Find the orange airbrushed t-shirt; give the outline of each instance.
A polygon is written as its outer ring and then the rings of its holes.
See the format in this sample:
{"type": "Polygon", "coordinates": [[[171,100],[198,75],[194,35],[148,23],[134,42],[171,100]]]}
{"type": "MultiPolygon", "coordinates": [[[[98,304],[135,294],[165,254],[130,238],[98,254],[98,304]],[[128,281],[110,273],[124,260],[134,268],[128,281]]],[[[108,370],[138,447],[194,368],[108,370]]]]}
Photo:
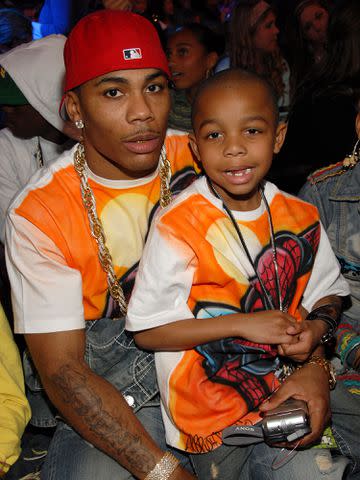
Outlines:
{"type": "MultiPolygon", "coordinates": [[[[91,235],[88,218],[82,201],[79,179],[73,165],[74,149],[67,152],[39,176],[33,178],[11,207],[7,223],[7,243],[9,272],[13,283],[16,326],[17,331],[31,333],[67,330],[84,327],[84,320],[98,319],[104,316],[115,316],[119,313],[113,300],[108,293],[107,279],[98,259],[98,248],[95,240],[91,235]]],[[[107,180],[96,176],[88,170],[89,183],[95,195],[97,211],[104,227],[107,245],[111,253],[116,274],[120,280],[127,298],[130,296],[149,225],[155,213],[159,209],[160,181],[157,171],[149,177],[136,180],[107,180]]],[[[165,145],[172,172],[171,189],[176,194],[191,183],[196,176],[193,157],[189,148],[187,135],[173,135],[166,138],[165,145]]]]}
{"type": "MultiPolygon", "coordinates": [[[[154,220],[144,251],[129,306],[126,325],[129,330],[136,331],[157,327],[190,318],[200,322],[205,318],[221,316],[233,313],[251,313],[265,310],[264,296],[255,272],[242,247],[234,227],[218,199],[210,192],[205,178],[199,178],[154,220]]],[[[258,407],[274,390],[278,384],[274,373],[279,364],[276,346],[257,344],[242,338],[222,338],[186,351],[156,352],[156,366],[162,402],[162,408],[168,443],[187,452],[204,453],[222,444],[222,429],[238,423],[255,423],[259,420],[258,407]]],[[[281,298],[286,310],[300,321],[300,305],[309,310],[322,297],[333,294],[346,295],[348,290],[325,233],[320,224],[317,208],[280,191],[273,184],[265,183],[265,195],[269,204],[275,233],[281,298]]],[[[276,308],[279,308],[268,215],[263,201],[257,210],[243,212],[232,212],[242,233],[257,271],[276,308]]]]}

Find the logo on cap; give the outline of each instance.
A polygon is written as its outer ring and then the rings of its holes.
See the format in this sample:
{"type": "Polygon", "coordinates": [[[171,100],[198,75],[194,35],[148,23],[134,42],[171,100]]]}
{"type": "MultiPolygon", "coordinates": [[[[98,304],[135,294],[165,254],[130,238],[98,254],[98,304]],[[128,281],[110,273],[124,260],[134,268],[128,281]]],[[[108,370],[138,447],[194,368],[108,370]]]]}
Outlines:
{"type": "Polygon", "coordinates": [[[123,55],[125,60],[130,60],[141,59],[142,57],[141,49],[139,48],[133,48],[129,49],[124,49],[123,51],[123,55]]]}

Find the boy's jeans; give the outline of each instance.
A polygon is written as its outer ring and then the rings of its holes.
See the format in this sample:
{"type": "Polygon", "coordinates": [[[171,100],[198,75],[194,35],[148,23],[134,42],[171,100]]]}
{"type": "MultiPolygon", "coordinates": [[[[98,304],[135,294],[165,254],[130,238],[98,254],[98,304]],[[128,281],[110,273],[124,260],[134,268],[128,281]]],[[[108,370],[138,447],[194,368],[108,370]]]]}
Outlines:
{"type": "Polygon", "coordinates": [[[224,445],[210,453],[191,456],[191,460],[197,475],[200,480],[288,480],[341,480],[348,462],[348,458],[340,456],[333,459],[329,450],[311,449],[300,451],[286,463],[276,470],[272,470],[273,461],[280,455],[281,448],[271,448],[264,443],[249,447],[229,447],[224,445]]]}

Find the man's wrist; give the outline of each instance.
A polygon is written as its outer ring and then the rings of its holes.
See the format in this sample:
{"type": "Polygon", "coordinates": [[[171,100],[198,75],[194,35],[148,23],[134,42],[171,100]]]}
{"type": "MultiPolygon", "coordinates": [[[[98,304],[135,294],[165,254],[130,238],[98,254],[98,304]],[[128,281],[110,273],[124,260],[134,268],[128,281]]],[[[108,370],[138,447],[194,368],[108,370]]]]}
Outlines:
{"type": "Polygon", "coordinates": [[[324,357],[320,355],[312,355],[303,365],[303,366],[310,365],[317,365],[323,368],[327,374],[328,376],[329,386],[330,390],[334,389],[336,384],[336,375],[335,370],[331,362],[324,357]]]}
{"type": "Polygon", "coordinates": [[[144,480],[166,480],[170,479],[172,475],[179,465],[179,461],[174,455],[167,451],[160,460],[154,467],[146,476],[144,480]]]}

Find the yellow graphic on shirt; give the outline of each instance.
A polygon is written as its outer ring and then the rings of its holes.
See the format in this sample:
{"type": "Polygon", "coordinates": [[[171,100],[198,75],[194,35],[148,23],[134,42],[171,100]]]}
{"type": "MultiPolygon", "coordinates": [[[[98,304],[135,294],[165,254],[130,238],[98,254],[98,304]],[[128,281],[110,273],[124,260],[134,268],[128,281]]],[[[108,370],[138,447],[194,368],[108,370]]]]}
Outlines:
{"type": "MultiPolygon", "coordinates": [[[[82,279],[83,301],[86,321],[105,316],[116,316],[118,311],[114,302],[108,294],[107,279],[98,258],[98,248],[95,240],[91,234],[88,217],[81,197],[79,180],[72,164],[55,171],[49,182],[43,187],[30,191],[16,212],[30,221],[52,240],[64,257],[63,262],[70,267],[80,271],[82,279]]],[[[128,188],[112,188],[88,179],[96,200],[97,212],[103,224],[106,238],[106,243],[112,255],[115,272],[120,279],[126,296],[130,296],[136,274],[138,262],[140,258],[151,218],[159,208],[160,186],[159,177],[155,175],[153,179],[128,188]]],[[[177,193],[187,186],[195,177],[194,161],[188,143],[188,137],[184,136],[166,137],[166,151],[171,164],[172,173],[171,186],[173,192],[177,193]]]]}

